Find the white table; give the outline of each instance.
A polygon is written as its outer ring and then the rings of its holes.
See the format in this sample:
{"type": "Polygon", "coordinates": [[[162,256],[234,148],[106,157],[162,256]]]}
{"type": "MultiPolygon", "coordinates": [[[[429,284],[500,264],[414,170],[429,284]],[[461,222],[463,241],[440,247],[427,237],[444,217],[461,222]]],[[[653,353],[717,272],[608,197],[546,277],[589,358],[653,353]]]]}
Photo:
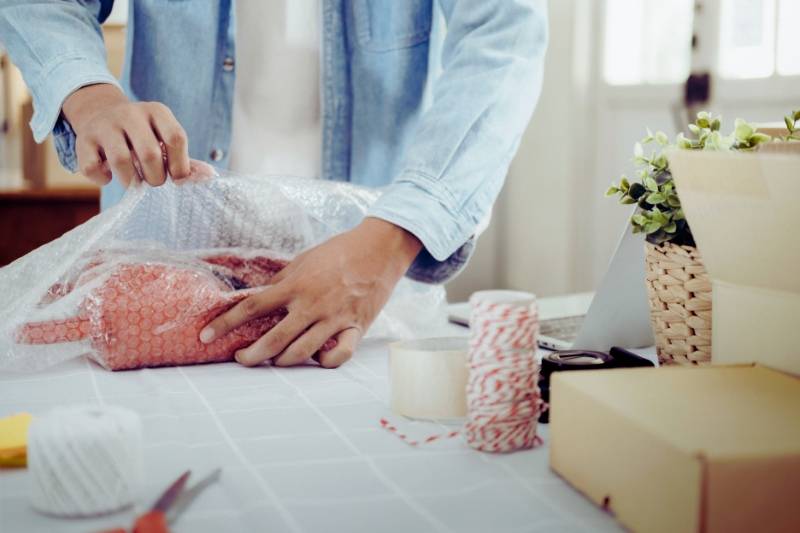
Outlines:
{"type": "MultiPolygon", "coordinates": [[[[391,415],[388,407],[387,350],[385,341],[363,342],[353,360],[335,371],[310,366],[284,369],[265,367],[250,369],[231,364],[154,369],[113,373],[85,360],[76,360],[37,374],[0,374],[0,417],[23,411],[40,414],[53,406],[77,402],[116,404],[131,408],[142,414],[145,436],[146,494],[135,511],[141,511],[180,473],[190,467],[198,478],[217,466],[224,468],[221,480],[202,494],[174,525],[175,532],[263,531],[274,533],[286,531],[363,532],[387,531],[534,532],[620,531],[618,524],[548,469],[547,426],[539,426],[546,445],[532,450],[497,456],[472,450],[458,438],[414,449],[379,427],[379,418],[391,415]]],[[[94,531],[106,527],[132,524],[134,509],[94,520],[53,519],[33,512],[26,501],[27,471],[0,469],[0,532],[94,531]]],[[[399,420],[419,436],[439,432],[442,426],[399,420]]],[[[442,335],[466,334],[466,329],[450,326],[442,335]]]]}

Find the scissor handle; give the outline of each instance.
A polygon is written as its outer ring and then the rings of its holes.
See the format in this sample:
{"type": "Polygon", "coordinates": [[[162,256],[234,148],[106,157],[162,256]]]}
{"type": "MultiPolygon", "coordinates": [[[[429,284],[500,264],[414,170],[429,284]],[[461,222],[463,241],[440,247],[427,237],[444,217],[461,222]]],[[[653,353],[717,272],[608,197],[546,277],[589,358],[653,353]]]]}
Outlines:
{"type": "Polygon", "coordinates": [[[150,511],[137,518],[134,524],[133,533],[169,533],[168,521],[165,514],[160,511],[150,511]]]}

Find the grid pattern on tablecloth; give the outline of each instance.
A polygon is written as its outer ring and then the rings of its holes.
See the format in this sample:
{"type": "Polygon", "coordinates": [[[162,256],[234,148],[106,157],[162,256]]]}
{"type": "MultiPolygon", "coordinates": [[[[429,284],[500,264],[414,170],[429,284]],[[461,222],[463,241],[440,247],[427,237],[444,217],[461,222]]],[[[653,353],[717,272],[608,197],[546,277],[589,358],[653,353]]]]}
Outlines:
{"type": "MultiPolygon", "coordinates": [[[[351,362],[334,371],[311,366],[286,369],[267,367],[247,369],[233,363],[112,373],[85,361],[75,361],[36,375],[0,374],[0,417],[22,410],[38,414],[59,403],[96,402],[126,406],[142,414],[145,436],[146,495],[152,499],[187,467],[198,477],[221,465],[222,480],[206,490],[174,525],[174,531],[348,531],[508,531],[619,531],[616,523],[548,470],[547,446],[503,456],[472,451],[459,438],[413,449],[377,425],[380,417],[391,416],[388,407],[387,350],[384,342],[365,342],[351,362]]],[[[25,499],[26,471],[0,471],[0,531],[87,531],[131,523],[135,510],[93,520],[63,520],[45,517],[32,512],[25,499]]],[[[404,422],[404,426],[425,435],[446,429],[435,424],[404,422]]]]}

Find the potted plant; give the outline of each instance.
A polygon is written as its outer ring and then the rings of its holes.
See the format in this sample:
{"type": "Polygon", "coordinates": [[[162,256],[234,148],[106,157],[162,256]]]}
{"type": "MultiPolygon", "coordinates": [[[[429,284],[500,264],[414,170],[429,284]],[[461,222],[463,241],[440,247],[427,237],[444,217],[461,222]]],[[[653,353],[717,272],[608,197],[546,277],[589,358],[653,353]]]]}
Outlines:
{"type": "MultiPolygon", "coordinates": [[[[653,328],[659,360],[663,364],[708,364],[711,358],[711,284],[682,209],[679,196],[674,184],[665,152],[669,149],[737,151],[751,151],[774,139],[741,119],[736,120],[733,132],[726,136],[721,133],[721,119],[706,112],[699,112],[695,122],[688,126],[691,138],[680,132],[672,143],[664,132],[653,133],[648,130],[646,137],[635,145],[633,159],[637,169],[637,179],[629,180],[625,175],[608,189],[606,196],[617,196],[621,204],[639,205],[630,220],[633,233],[644,233],[646,242],[646,280],[653,328]],[[655,149],[648,154],[645,150],[645,145],[654,145],[655,149]]],[[[789,133],[778,140],[784,141],[800,140],[800,111],[795,111],[784,119],[789,133]]]]}

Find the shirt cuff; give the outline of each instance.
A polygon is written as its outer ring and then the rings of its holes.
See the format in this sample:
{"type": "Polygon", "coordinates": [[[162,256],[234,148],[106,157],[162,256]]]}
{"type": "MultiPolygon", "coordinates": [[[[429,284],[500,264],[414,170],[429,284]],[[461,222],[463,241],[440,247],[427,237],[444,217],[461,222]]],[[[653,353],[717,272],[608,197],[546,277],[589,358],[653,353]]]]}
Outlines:
{"type": "Polygon", "coordinates": [[[407,276],[416,280],[431,283],[441,283],[453,277],[463,269],[474,251],[474,229],[471,224],[457,216],[447,203],[450,199],[445,191],[439,190],[435,182],[414,176],[403,176],[387,187],[375,204],[368,210],[367,216],[379,218],[401,227],[419,239],[424,247],[408,271],[407,276]]]}
{"type": "Polygon", "coordinates": [[[75,134],[61,113],[62,106],[67,97],[81,87],[99,83],[108,83],[120,88],[119,81],[109,72],[105,64],[81,56],[60,56],[42,68],[42,74],[30,84],[34,107],[34,111],[30,124],[36,142],[42,142],[53,131],[57,151],[63,165],[75,172],[75,134]]]}

